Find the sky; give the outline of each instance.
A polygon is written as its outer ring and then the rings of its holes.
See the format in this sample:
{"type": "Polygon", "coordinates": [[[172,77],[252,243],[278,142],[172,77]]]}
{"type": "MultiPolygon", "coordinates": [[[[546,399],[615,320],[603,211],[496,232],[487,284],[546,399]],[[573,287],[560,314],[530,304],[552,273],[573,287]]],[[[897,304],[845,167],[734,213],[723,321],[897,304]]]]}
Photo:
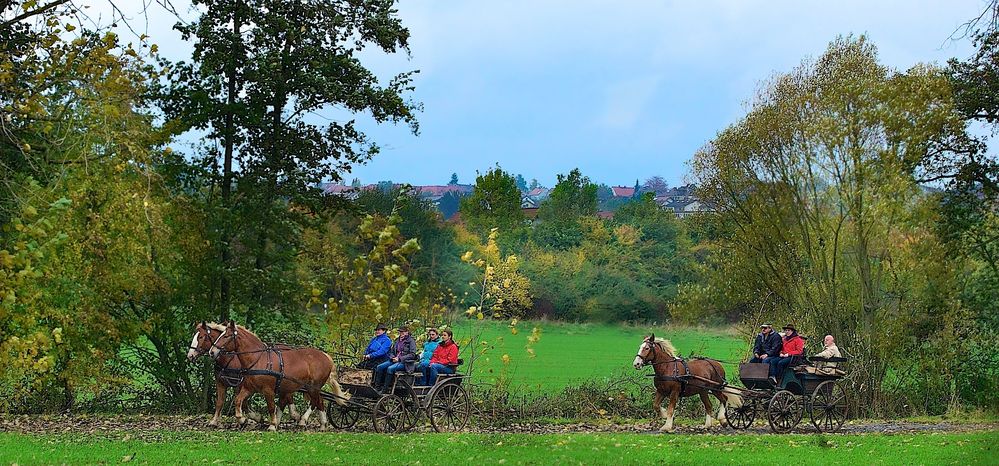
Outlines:
{"type": "MultiPolygon", "coordinates": [[[[453,171],[461,182],[473,182],[476,174],[497,165],[551,187],[557,175],[578,168],[595,182],[628,186],[657,174],[675,186],[686,181],[688,159],[721,130],[743,116],[761,81],[792,69],[804,59],[818,57],[837,35],[867,35],[879,49],[881,63],[902,71],[920,62],[944,64],[949,57],[967,58],[973,52],[969,40],[948,40],[956,28],[985,9],[985,0],[909,1],[671,1],[509,0],[490,2],[463,0],[401,0],[398,14],[411,33],[410,54],[365,54],[364,62],[386,82],[397,73],[419,69],[411,99],[422,104],[419,136],[414,136],[407,126],[377,125],[363,114],[357,117],[360,126],[382,149],[381,154],[344,177],[370,183],[386,180],[416,184],[445,184],[453,171]]],[[[188,59],[191,47],[169,28],[177,20],[163,12],[151,12],[148,22],[136,21],[139,30],[145,28],[167,58],[188,59]]]]}

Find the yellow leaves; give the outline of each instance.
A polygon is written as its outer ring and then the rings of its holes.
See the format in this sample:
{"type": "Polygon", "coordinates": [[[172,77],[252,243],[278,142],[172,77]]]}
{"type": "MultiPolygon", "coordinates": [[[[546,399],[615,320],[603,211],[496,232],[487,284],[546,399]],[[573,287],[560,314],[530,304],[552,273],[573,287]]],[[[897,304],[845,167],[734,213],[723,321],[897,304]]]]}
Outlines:
{"type": "Polygon", "coordinates": [[[511,361],[511,357],[507,354],[503,354],[501,357],[502,363],[505,365],[509,365],[511,361]]]}
{"type": "Polygon", "coordinates": [[[62,328],[60,327],[56,327],[58,328],[53,329],[52,333],[54,339],[57,344],[61,344],[62,342],[62,328]]]}
{"type": "Polygon", "coordinates": [[[464,262],[470,262],[472,258],[473,254],[472,251],[467,251],[461,256],[461,260],[464,262]]]}
{"type": "Polygon", "coordinates": [[[23,11],[27,12],[33,8],[37,5],[37,0],[25,0],[27,1],[23,2],[21,6],[23,11]]]}
{"type": "Polygon", "coordinates": [[[484,314],[481,312],[480,312],[476,314],[477,321],[478,320],[482,320],[484,318],[484,314]]]}
{"type": "Polygon", "coordinates": [[[67,32],[71,32],[75,30],[76,28],[75,26],[70,23],[66,23],[64,26],[64,28],[67,32]]]}

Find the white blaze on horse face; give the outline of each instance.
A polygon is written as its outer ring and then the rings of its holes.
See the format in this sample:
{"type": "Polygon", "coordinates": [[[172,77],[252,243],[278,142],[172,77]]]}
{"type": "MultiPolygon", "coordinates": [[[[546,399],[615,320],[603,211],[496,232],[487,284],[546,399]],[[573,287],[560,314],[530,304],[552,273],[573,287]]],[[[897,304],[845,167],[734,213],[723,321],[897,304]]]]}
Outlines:
{"type": "Polygon", "coordinates": [[[637,354],[633,363],[635,369],[640,369],[644,365],[644,361],[642,359],[641,355],[646,348],[647,342],[643,342],[640,346],[637,354]]]}
{"type": "Polygon", "coordinates": [[[217,359],[219,354],[221,350],[218,345],[219,341],[226,335],[226,332],[222,332],[219,336],[213,343],[211,348],[209,352],[210,356],[217,359]]]}
{"type": "Polygon", "coordinates": [[[187,359],[192,360],[196,358],[198,354],[196,350],[199,342],[199,337],[200,333],[199,331],[195,331],[189,350],[187,354],[187,359]]]}

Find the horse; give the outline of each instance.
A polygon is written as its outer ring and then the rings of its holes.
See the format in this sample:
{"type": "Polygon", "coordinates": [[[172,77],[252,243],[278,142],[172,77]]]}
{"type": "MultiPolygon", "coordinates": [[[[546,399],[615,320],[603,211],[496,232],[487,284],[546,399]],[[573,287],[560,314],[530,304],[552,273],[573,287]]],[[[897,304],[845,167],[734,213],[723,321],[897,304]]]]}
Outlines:
{"type": "MultiPolygon", "coordinates": [[[[215,361],[214,375],[216,386],[216,399],[214,415],[208,425],[218,427],[227,389],[232,385],[226,380],[227,376],[225,370],[237,375],[242,368],[237,358],[233,355],[221,354],[215,361]]],[[[212,343],[226,330],[224,325],[202,321],[201,323],[195,325],[195,332],[187,356],[188,360],[192,362],[200,356],[207,355],[211,348],[212,343]]],[[[288,395],[280,400],[279,407],[282,411],[286,405],[290,408],[290,416],[296,421],[300,420],[301,416],[296,409],[292,394],[288,395]]],[[[248,410],[247,417],[259,423],[263,420],[258,413],[248,410]]]]}
{"type": "Polygon", "coordinates": [[[245,423],[242,411],[242,401],[255,393],[261,393],[265,398],[271,418],[270,431],[275,431],[280,421],[280,411],[275,409],[275,397],[282,398],[303,388],[311,404],[299,421],[299,426],[304,426],[313,410],[318,410],[321,429],[327,429],[328,423],[321,388],[325,385],[330,385],[336,403],[343,406],[351,396],[344,392],[336,379],[335,366],[331,357],[319,349],[304,347],[290,347],[278,348],[264,343],[251,331],[230,321],[223,332],[212,345],[210,355],[216,358],[223,354],[233,355],[240,361],[245,377],[236,396],[236,416],[239,423],[245,423]]]}
{"type": "Polygon", "coordinates": [[[676,356],[677,352],[669,340],[657,339],[653,334],[644,339],[633,362],[635,370],[647,365],[653,365],[655,375],[654,386],[656,390],[653,407],[666,422],[659,430],[663,432],[674,432],[674,410],[679,398],[699,395],[706,411],[705,428],[711,427],[712,418],[711,413],[712,408],[709,394],[713,395],[721,402],[717,417],[719,423],[723,424],[726,418],[726,405],[736,408],[742,406],[743,401],[740,396],[720,391],[725,385],[725,373],[720,363],[710,359],[694,359],[686,361],[676,356]],[[668,408],[662,409],[662,402],[667,397],[669,401],[668,408]]]}

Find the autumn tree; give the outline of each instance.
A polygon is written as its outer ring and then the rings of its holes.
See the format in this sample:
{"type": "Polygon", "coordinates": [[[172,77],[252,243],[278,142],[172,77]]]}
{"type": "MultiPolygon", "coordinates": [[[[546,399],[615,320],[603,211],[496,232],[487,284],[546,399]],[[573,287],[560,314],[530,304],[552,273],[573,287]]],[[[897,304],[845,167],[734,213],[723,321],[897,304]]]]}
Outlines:
{"type": "Polygon", "coordinates": [[[524,221],[524,216],[520,206],[521,194],[516,185],[514,177],[497,166],[477,176],[473,193],[461,199],[460,211],[463,219],[471,229],[485,238],[493,227],[511,231],[522,228],[524,221]]]}

